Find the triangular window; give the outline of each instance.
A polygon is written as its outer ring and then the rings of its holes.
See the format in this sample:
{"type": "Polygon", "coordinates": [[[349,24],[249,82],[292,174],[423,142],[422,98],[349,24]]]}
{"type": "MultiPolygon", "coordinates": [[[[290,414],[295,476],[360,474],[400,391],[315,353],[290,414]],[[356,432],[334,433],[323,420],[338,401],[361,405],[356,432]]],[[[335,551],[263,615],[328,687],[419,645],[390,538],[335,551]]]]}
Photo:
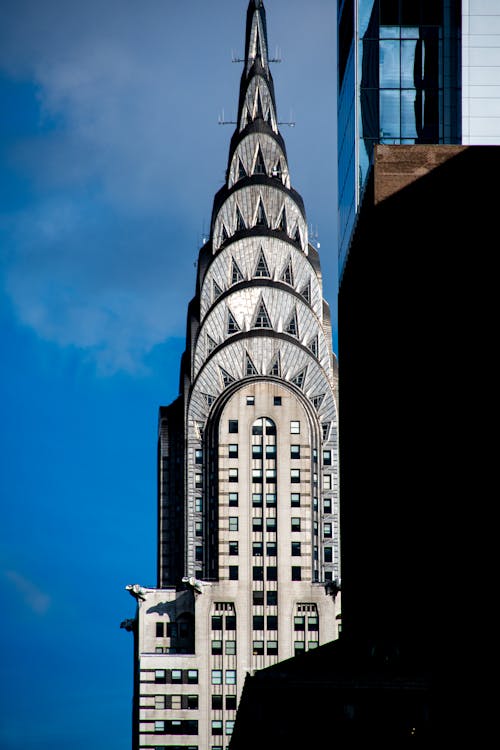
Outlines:
{"type": "Polygon", "coordinates": [[[263,250],[261,248],[258,260],[257,265],[255,270],[254,277],[265,277],[269,278],[270,274],[266,259],[265,258],[263,250]]]}
{"type": "Polygon", "coordinates": [[[303,298],[308,302],[310,303],[311,299],[311,292],[310,281],[309,281],[300,293],[303,298]]]}
{"type": "Polygon", "coordinates": [[[244,280],[243,274],[241,272],[234,258],[232,258],[231,279],[231,284],[235,284],[239,282],[244,280]]]}
{"type": "Polygon", "coordinates": [[[307,371],[307,367],[305,368],[304,368],[295,375],[291,380],[292,384],[296,385],[297,387],[302,389],[304,385],[305,380],[307,371]]]}
{"type": "Polygon", "coordinates": [[[223,294],[222,290],[219,286],[215,280],[213,280],[213,301],[214,301],[223,294]]]}
{"type": "Polygon", "coordinates": [[[209,354],[216,348],[217,344],[213,338],[211,338],[207,333],[207,353],[209,354]]]}
{"type": "Polygon", "coordinates": [[[224,387],[228,387],[231,383],[235,382],[235,378],[229,374],[226,370],[221,367],[220,366],[220,370],[224,387]]]}
{"type": "Polygon", "coordinates": [[[261,198],[258,205],[255,226],[268,226],[267,218],[265,213],[263,203],[261,198]]]}
{"type": "Polygon", "coordinates": [[[254,120],[255,119],[259,118],[264,120],[263,109],[260,94],[260,90],[257,90],[256,105],[256,112],[254,120]]]}
{"type": "Polygon", "coordinates": [[[299,243],[301,243],[301,238],[300,231],[298,225],[297,226],[295,232],[294,239],[299,243]]]}
{"type": "Polygon", "coordinates": [[[228,308],[227,317],[227,332],[228,334],[232,334],[237,332],[241,330],[237,323],[233,315],[229,309],[228,308]]]}
{"type": "Polygon", "coordinates": [[[287,223],[285,206],[283,204],[283,207],[278,220],[276,227],[276,229],[285,232],[287,232],[287,223]]]}
{"type": "Polygon", "coordinates": [[[254,175],[261,174],[266,174],[266,169],[265,164],[260,147],[259,145],[256,158],[253,173],[254,175]]]}
{"type": "Polygon", "coordinates": [[[236,206],[236,231],[240,231],[246,229],[246,225],[240,210],[238,206],[236,206]]]}
{"type": "Polygon", "coordinates": [[[287,323],[284,329],[285,332],[294,336],[298,336],[298,328],[297,315],[296,310],[294,310],[287,323]]]}
{"type": "Polygon", "coordinates": [[[322,431],[323,441],[327,441],[329,436],[330,430],[330,423],[323,423],[322,426],[322,431]]]}
{"type": "Polygon", "coordinates": [[[322,395],[315,396],[311,398],[311,400],[314,406],[317,410],[319,409],[323,401],[324,397],[325,394],[320,394],[322,395]]]}
{"type": "Polygon", "coordinates": [[[251,376],[259,374],[256,367],[255,366],[247,352],[245,354],[245,371],[247,376],[251,376]]]}
{"type": "Polygon", "coordinates": [[[292,265],[290,257],[280,277],[280,280],[292,286],[293,286],[293,272],[292,265]]]}
{"type": "Polygon", "coordinates": [[[256,313],[253,325],[254,328],[272,328],[270,320],[265,306],[263,301],[261,300],[256,313]]]}
{"type": "Polygon", "coordinates": [[[273,362],[269,371],[269,375],[271,375],[279,377],[281,376],[281,369],[280,354],[279,351],[276,357],[273,362]]]}
{"type": "Polygon", "coordinates": [[[248,175],[247,174],[244,167],[242,162],[240,158],[239,160],[238,175],[238,179],[242,179],[246,177],[248,175]]]}
{"type": "Polygon", "coordinates": [[[308,345],[308,347],[314,355],[316,358],[318,355],[318,337],[316,336],[312,338],[308,345]]]}
{"type": "Polygon", "coordinates": [[[224,223],[222,225],[222,237],[221,242],[222,244],[227,240],[229,236],[224,223]]]}
{"type": "Polygon", "coordinates": [[[266,121],[272,128],[272,122],[271,107],[270,106],[268,112],[267,116],[266,121]]]}
{"type": "Polygon", "coordinates": [[[203,394],[204,397],[206,402],[209,407],[212,405],[215,400],[215,396],[208,394],[203,394]]]}

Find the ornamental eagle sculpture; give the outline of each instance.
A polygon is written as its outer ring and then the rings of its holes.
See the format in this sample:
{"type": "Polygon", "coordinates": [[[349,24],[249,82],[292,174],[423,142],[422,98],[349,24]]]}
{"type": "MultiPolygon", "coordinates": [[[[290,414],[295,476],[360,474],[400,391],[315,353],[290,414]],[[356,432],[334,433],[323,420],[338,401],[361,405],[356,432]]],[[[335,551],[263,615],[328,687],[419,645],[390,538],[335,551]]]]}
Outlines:
{"type": "Polygon", "coordinates": [[[209,582],[203,581],[196,578],[192,576],[185,576],[182,578],[182,582],[187,584],[190,588],[199,593],[203,593],[203,587],[213,585],[209,582]]]}
{"type": "Polygon", "coordinates": [[[124,588],[138,601],[146,601],[146,595],[150,590],[143,587],[138,584],[134,584],[132,585],[128,585],[124,588]]]}

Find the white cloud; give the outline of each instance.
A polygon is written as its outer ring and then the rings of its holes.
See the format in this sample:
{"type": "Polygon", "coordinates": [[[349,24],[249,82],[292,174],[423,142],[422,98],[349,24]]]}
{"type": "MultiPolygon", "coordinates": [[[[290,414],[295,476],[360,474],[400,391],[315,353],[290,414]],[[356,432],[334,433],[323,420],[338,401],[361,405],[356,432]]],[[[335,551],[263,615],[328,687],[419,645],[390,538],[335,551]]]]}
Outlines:
{"type": "Polygon", "coordinates": [[[15,570],[6,570],[4,573],[5,578],[11,583],[18,593],[22,596],[25,603],[36,615],[45,615],[51,606],[51,597],[31,581],[15,570]]]}

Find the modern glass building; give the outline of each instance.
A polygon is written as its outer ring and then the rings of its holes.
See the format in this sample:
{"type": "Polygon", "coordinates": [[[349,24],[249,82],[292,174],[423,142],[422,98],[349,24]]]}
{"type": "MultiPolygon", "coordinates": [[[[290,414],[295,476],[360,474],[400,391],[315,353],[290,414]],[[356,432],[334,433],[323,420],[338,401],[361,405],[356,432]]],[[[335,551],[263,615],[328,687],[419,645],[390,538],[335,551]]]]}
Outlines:
{"type": "MultiPolygon", "coordinates": [[[[458,0],[338,0],[338,168],[339,190],[339,269],[342,274],[357,213],[371,163],[374,144],[460,144],[462,140],[462,2],[458,0]]],[[[467,19],[476,6],[494,5],[486,0],[468,0],[463,3],[467,19]]],[[[485,17],[476,13],[476,21],[485,17]]]]}

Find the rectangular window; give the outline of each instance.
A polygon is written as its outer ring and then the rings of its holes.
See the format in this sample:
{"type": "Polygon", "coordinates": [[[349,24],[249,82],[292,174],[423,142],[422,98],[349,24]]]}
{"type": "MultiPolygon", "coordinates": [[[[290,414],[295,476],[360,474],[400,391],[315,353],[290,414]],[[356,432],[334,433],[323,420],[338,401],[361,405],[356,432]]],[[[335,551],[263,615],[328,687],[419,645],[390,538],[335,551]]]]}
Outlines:
{"type": "Polygon", "coordinates": [[[323,489],[326,490],[331,490],[331,475],[326,473],[323,477],[323,489]]]}
{"type": "Polygon", "coordinates": [[[226,655],[235,655],[236,653],[236,641],[234,640],[226,640],[225,643],[225,651],[226,655]]]}
{"type": "Polygon", "coordinates": [[[255,445],[256,444],[252,445],[252,458],[257,459],[262,458],[263,453],[263,449],[261,444],[255,445]]]}
{"type": "Polygon", "coordinates": [[[292,541],[291,544],[291,555],[294,556],[300,556],[301,554],[301,543],[292,541]]]}
{"type": "Polygon", "coordinates": [[[226,720],[226,735],[232,735],[234,727],[235,721],[236,720],[226,720]]]}
{"type": "Polygon", "coordinates": [[[200,449],[196,449],[195,452],[195,463],[198,464],[202,464],[203,462],[203,451],[200,449]]]}
{"type": "Polygon", "coordinates": [[[226,695],[225,704],[226,711],[227,710],[236,710],[237,708],[236,695],[226,695]]]}
{"type": "Polygon", "coordinates": [[[304,653],[305,649],[305,641],[295,641],[294,644],[294,649],[295,655],[299,654],[304,653]]]}
{"type": "Polygon", "coordinates": [[[165,733],[165,721],[161,720],[158,720],[154,722],[154,729],[155,733],[165,733]]]}
{"type": "Polygon", "coordinates": [[[236,630],[236,615],[226,615],[225,620],[225,627],[227,631],[232,631],[236,630]]]}
{"type": "Polygon", "coordinates": [[[333,551],[332,547],[325,547],[324,550],[324,562],[328,562],[329,563],[333,561],[333,551]]]}
{"type": "Polygon", "coordinates": [[[190,669],[192,670],[188,670],[187,676],[187,680],[188,684],[198,684],[198,670],[196,669],[190,669]]]}
{"type": "Polygon", "coordinates": [[[195,487],[198,488],[198,489],[203,487],[203,483],[202,474],[200,473],[196,473],[195,476],[195,487]]]}
{"type": "Polygon", "coordinates": [[[203,501],[201,497],[195,497],[195,511],[198,512],[203,512],[203,501]]]}
{"type": "Polygon", "coordinates": [[[278,653],[278,641],[274,640],[269,640],[267,643],[267,654],[270,655],[277,655],[278,653]]]}
{"type": "Polygon", "coordinates": [[[332,524],[329,522],[323,524],[323,533],[325,538],[332,538],[332,524]]]}
{"type": "Polygon", "coordinates": [[[300,469],[291,469],[291,473],[290,478],[291,483],[300,483],[300,469]]]}
{"type": "Polygon", "coordinates": [[[253,542],[252,545],[252,555],[255,556],[262,556],[263,554],[263,543],[261,542],[253,542]]]}
{"type": "Polygon", "coordinates": [[[325,513],[331,513],[332,511],[332,502],[331,498],[324,498],[323,506],[324,512],[325,513]]]}
{"type": "Polygon", "coordinates": [[[258,468],[256,469],[252,469],[252,482],[257,483],[262,483],[263,473],[262,474],[262,469],[258,468]]]}
{"type": "Polygon", "coordinates": [[[229,531],[238,531],[238,517],[229,517],[229,531]]]}
{"type": "Polygon", "coordinates": [[[270,484],[276,483],[276,469],[266,469],[266,482],[270,484]]]}
{"type": "Polygon", "coordinates": [[[198,545],[195,548],[195,560],[199,562],[203,562],[203,547],[198,545]]]}
{"type": "Polygon", "coordinates": [[[297,631],[301,631],[305,630],[305,618],[306,617],[298,615],[300,616],[294,616],[294,630],[297,631]]]}
{"type": "Polygon", "coordinates": [[[201,537],[203,534],[203,523],[200,521],[196,521],[195,524],[195,534],[197,537],[201,537]]]}
{"type": "Polygon", "coordinates": [[[272,444],[274,445],[267,445],[266,448],[266,458],[271,459],[275,459],[276,457],[276,445],[272,444]]]}
{"type": "Polygon", "coordinates": [[[164,695],[155,695],[154,698],[154,706],[156,710],[160,710],[165,709],[166,705],[166,696],[164,695]]]}
{"type": "Polygon", "coordinates": [[[176,710],[180,710],[182,707],[182,696],[180,695],[172,695],[170,701],[170,708],[176,710]]]}
{"type": "Polygon", "coordinates": [[[263,521],[262,517],[253,517],[252,520],[252,531],[257,532],[259,532],[263,530],[263,521]]]}
{"type": "Polygon", "coordinates": [[[211,643],[211,653],[214,655],[221,655],[222,653],[222,640],[216,639],[218,640],[212,640],[211,643]]]}
{"type": "Polygon", "coordinates": [[[226,670],[225,677],[225,684],[228,685],[235,685],[236,683],[236,670],[226,670]]]}
{"type": "Polygon", "coordinates": [[[300,421],[291,421],[290,424],[290,433],[293,434],[300,434],[300,421]]]}
{"type": "Polygon", "coordinates": [[[266,518],[266,530],[269,532],[275,532],[277,528],[277,519],[275,518],[266,518]]]}
{"type": "Polygon", "coordinates": [[[256,581],[261,580],[263,580],[263,567],[261,566],[253,566],[252,571],[252,580],[256,581]]]}
{"type": "Polygon", "coordinates": [[[277,581],[277,567],[275,566],[267,566],[266,571],[266,579],[269,581],[277,581]]]}
{"type": "Polygon", "coordinates": [[[238,507],[238,492],[230,492],[229,495],[229,507],[238,507]]]}
{"type": "Polygon", "coordinates": [[[253,655],[263,655],[264,653],[264,641],[262,640],[254,640],[253,643],[253,655]]]}
{"type": "Polygon", "coordinates": [[[187,698],[187,709],[190,710],[197,710],[198,708],[198,695],[188,695],[187,698]]]}
{"type": "Polygon", "coordinates": [[[299,459],[300,457],[300,445],[291,445],[290,448],[290,458],[293,459],[299,459]]]}
{"type": "Polygon", "coordinates": [[[229,420],[228,425],[228,432],[231,433],[238,433],[238,420],[229,420]]]}
{"type": "Polygon", "coordinates": [[[253,507],[261,507],[263,503],[262,498],[262,493],[252,493],[252,503],[253,507]]]}
{"type": "Polygon", "coordinates": [[[319,629],[319,625],[318,616],[309,616],[308,619],[308,629],[311,631],[316,631],[319,629]]]}
{"type": "Polygon", "coordinates": [[[264,630],[264,617],[261,615],[254,615],[253,618],[253,630],[261,631],[264,630]]]}
{"type": "Polygon", "coordinates": [[[238,458],[238,444],[229,444],[228,450],[228,454],[229,458],[238,458]]]}
{"type": "Polygon", "coordinates": [[[291,507],[300,507],[301,501],[301,497],[300,493],[291,493],[291,507]]]}
{"type": "Polygon", "coordinates": [[[278,628],[278,619],[276,615],[268,615],[267,618],[267,629],[270,630],[277,630],[278,628]]]}
{"type": "Polygon", "coordinates": [[[255,403],[255,397],[253,396],[247,396],[246,399],[246,404],[249,405],[254,405],[255,403]]]}
{"type": "Polygon", "coordinates": [[[222,670],[212,670],[211,675],[211,684],[214,685],[218,685],[222,684],[222,670]]]}
{"type": "Polygon", "coordinates": [[[267,592],[266,597],[267,605],[272,606],[277,605],[278,601],[277,600],[277,591],[271,590],[267,592]]]}
{"type": "Polygon", "coordinates": [[[212,630],[222,630],[222,616],[217,615],[213,615],[211,619],[211,624],[212,630]]]}
{"type": "Polygon", "coordinates": [[[326,467],[326,465],[331,465],[332,461],[331,454],[331,450],[324,450],[323,453],[323,463],[326,467]]]}
{"type": "Polygon", "coordinates": [[[266,493],[266,504],[268,507],[272,507],[276,506],[277,500],[277,498],[276,493],[266,493]]]}
{"type": "Polygon", "coordinates": [[[223,708],[223,696],[220,694],[213,694],[211,697],[211,704],[212,710],[222,710],[223,708]]]}
{"type": "Polygon", "coordinates": [[[212,720],[211,723],[211,733],[213,736],[216,735],[222,735],[223,733],[223,724],[222,720],[212,720]]]}
{"type": "Polygon", "coordinates": [[[238,545],[238,541],[230,541],[229,544],[229,555],[232,556],[237,556],[238,554],[239,547],[238,545]]]}
{"type": "Polygon", "coordinates": [[[156,637],[163,637],[164,635],[164,623],[162,622],[156,622],[156,637]]]}
{"type": "Polygon", "coordinates": [[[228,472],[229,483],[230,482],[238,482],[238,469],[236,468],[230,468],[228,472]]]}
{"type": "Polygon", "coordinates": [[[273,400],[273,404],[276,406],[281,405],[282,403],[282,398],[279,396],[274,396],[273,400]]]}
{"type": "Polygon", "coordinates": [[[277,555],[277,543],[275,542],[266,542],[266,554],[271,557],[273,557],[277,555]]]}
{"type": "Polygon", "coordinates": [[[301,530],[301,521],[300,517],[292,517],[291,520],[291,531],[294,532],[300,532],[301,530]]]}
{"type": "Polygon", "coordinates": [[[238,566],[229,566],[229,580],[238,580],[238,570],[239,570],[238,566]]]}
{"type": "Polygon", "coordinates": [[[253,591],[252,596],[252,601],[254,606],[260,606],[264,604],[264,592],[262,591],[253,591]]]}
{"type": "Polygon", "coordinates": [[[171,672],[171,682],[174,683],[182,683],[182,670],[178,669],[172,669],[171,672]]]}
{"type": "Polygon", "coordinates": [[[301,581],[301,567],[299,566],[292,566],[291,575],[291,580],[294,581],[301,581]]]}
{"type": "Polygon", "coordinates": [[[308,649],[310,650],[318,647],[319,644],[318,641],[315,641],[312,640],[308,641],[308,649]]]}

